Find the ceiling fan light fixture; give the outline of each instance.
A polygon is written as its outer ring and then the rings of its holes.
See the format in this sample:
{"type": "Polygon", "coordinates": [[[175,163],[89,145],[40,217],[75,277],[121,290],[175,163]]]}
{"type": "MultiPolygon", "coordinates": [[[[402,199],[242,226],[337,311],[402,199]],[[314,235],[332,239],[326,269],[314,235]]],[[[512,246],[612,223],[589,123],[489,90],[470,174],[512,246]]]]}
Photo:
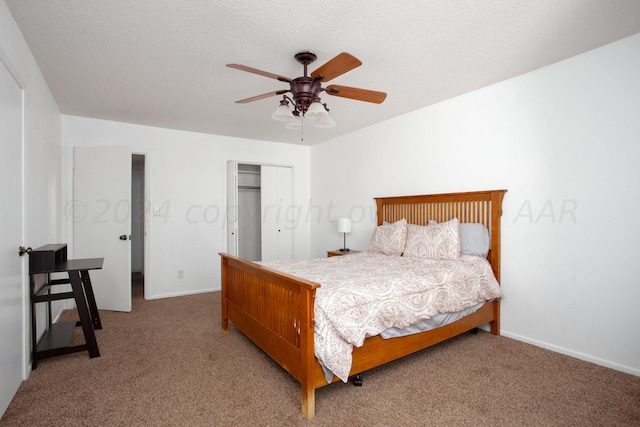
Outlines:
{"type": "Polygon", "coordinates": [[[312,120],[317,120],[329,117],[329,115],[324,106],[318,101],[313,101],[305,113],[305,117],[312,120]]]}
{"type": "Polygon", "coordinates": [[[289,103],[285,100],[281,101],[279,106],[276,110],[272,115],[271,118],[275,120],[280,121],[287,122],[292,121],[296,118],[289,107],[289,103]]]}
{"type": "Polygon", "coordinates": [[[303,126],[303,118],[300,116],[294,116],[293,120],[292,120],[285,124],[285,129],[295,130],[297,129],[301,129],[303,126]]]}
{"type": "Polygon", "coordinates": [[[316,127],[323,128],[329,128],[337,126],[335,122],[327,112],[326,117],[324,117],[316,120],[314,124],[316,127]]]}

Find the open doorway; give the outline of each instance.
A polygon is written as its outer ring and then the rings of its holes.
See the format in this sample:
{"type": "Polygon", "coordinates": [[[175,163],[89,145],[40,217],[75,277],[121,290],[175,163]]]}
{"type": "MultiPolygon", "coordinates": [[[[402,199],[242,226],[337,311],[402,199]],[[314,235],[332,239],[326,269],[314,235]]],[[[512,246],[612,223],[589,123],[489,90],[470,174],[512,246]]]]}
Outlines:
{"type": "Polygon", "coordinates": [[[132,300],[144,298],[144,253],[145,229],[145,155],[139,154],[132,154],[131,205],[131,283],[132,300]]]}

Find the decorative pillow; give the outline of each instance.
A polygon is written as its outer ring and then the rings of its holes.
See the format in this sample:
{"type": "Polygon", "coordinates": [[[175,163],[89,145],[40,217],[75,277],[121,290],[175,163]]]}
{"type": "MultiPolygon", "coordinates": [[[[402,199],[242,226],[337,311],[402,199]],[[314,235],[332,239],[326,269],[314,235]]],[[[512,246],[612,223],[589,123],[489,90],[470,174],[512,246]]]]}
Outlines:
{"type": "Polygon", "coordinates": [[[377,226],[373,233],[370,245],[368,251],[373,252],[382,253],[386,255],[391,255],[400,256],[405,248],[407,236],[407,225],[406,218],[393,223],[379,226],[377,226]]]}
{"type": "Polygon", "coordinates": [[[411,258],[423,258],[439,260],[454,260],[459,258],[461,253],[460,225],[459,220],[454,218],[452,220],[438,224],[423,226],[415,225],[411,224],[407,226],[408,230],[407,241],[403,256],[411,258]]]}
{"type": "MultiPolygon", "coordinates": [[[[490,239],[489,230],[482,223],[460,223],[461,255],[472,255],[487,258],[490,247],[490,239]]],[[[439,224],[433,220],[429,220],[428,224],[429,226],[439,224]]]]}

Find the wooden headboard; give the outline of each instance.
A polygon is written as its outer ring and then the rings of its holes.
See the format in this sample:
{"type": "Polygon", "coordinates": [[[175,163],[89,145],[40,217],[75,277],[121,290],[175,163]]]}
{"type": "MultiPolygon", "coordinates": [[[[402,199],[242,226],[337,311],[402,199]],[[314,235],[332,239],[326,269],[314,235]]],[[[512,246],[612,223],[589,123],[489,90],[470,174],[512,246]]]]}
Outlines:
{"type": "Polygon", "coordinates": [[[456,218],[462,223],[482,223],[488,228],[491,240],[491,248],[487,257],[491,265],[497,280],[500,281],[500,218],[502,214],[502,200],[507,190],[483,191],[410,196],[385,197],[375,198],[377,205],[377,214],[378,226],[386,221],[391,223],[404,218],[411,224],[426,225],[430,219],[441,222],[456,218]]]}

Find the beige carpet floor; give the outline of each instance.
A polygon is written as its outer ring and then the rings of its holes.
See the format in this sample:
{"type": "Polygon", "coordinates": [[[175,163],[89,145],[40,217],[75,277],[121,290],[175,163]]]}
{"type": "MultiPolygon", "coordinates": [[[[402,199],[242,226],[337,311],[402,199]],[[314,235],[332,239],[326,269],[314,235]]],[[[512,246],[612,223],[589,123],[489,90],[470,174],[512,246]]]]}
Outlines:
{"type": "Polygon", "coordinates": [[[316,391],[316,418],[305,420],[300,413],[300,388],[297,382],[233,327],[227,335],[220,330],[220,292],[148,301],[142,300],[138,291],[131,313],[100,312],[104,329],[96,331],[101,357],[90,359],[85,352],[43,360],[21,387],[0,421],[1,426],[304,426],[614,426],[640,426],[640,377],[626,374],[503,337],[496,337],[482,331],[476,334],[468,333],[431,348],[365,373],[362,388],[339,382],[316,391]]]}

